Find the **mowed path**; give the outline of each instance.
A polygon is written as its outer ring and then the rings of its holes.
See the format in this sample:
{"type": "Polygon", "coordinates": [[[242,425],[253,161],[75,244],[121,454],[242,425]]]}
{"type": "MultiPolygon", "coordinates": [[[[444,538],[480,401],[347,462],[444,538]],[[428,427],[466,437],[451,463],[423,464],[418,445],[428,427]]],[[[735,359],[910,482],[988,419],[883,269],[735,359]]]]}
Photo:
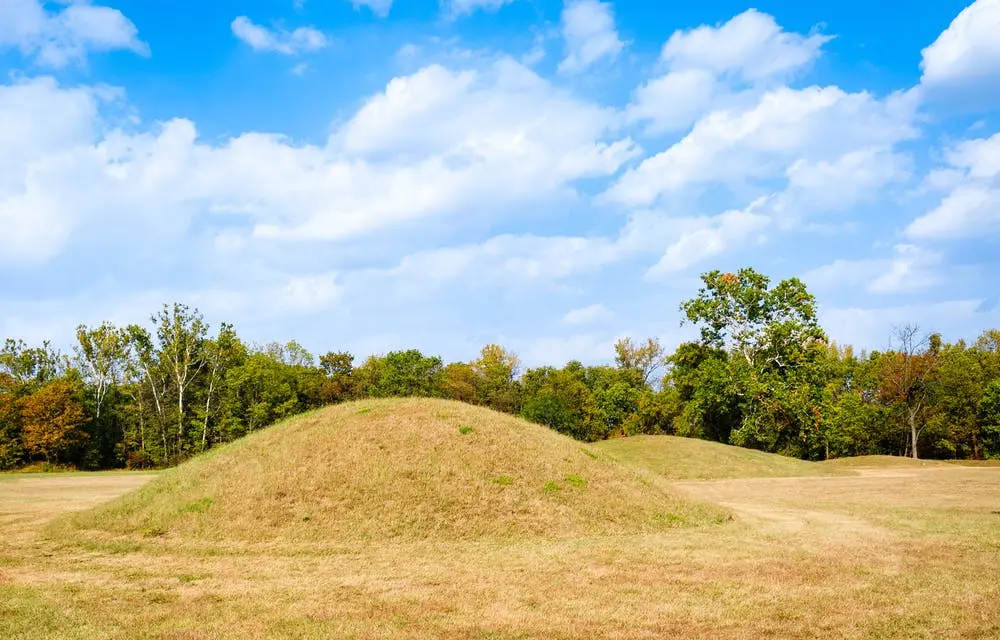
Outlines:
{"type": "Polygon", "coordinates": [[[676,486],[694,498],[708,501],[730,509],[739,517],[762,527],[795,531],[819,527],[826,534],[852,534],[879,535],[887,533],[886,526],[902,519],[933,518],[934,514],[996,516],[1000,528],[1000,467],[937,466],[913,468],[859,468],[855,476],[756,478],[677,482],[676,486]]]}
{"type": "Polygon", "coordinates": [[[32,533],[43,523],[57,516],[71,511],[85,509],[107,501],[148,482],[156,474],[122,473],[75,473],[71,474],[12,474],[0,476],[0,530],[6,535],[32,533]]]}

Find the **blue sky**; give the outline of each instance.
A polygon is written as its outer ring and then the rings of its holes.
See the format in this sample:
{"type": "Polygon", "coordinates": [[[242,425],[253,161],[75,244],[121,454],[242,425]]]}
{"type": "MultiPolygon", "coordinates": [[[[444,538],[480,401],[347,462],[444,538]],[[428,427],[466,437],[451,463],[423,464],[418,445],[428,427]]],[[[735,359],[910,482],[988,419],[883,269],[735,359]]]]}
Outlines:
{"type": "Polygon", "coordinates": [[[297,339],[312,350],[349,349],[359,355],[413,346],[452,359],[469,359],[488,341],[519,351],[526,364],[608,361],[616,337],[660,336],[670,347],[693,334],[680,325],[679,302],[695,294],[702,271],[752,266],[774,278],[801,276],[819,299],[823,323],[834,340],[869,348],[884,347],[894,325],[910,321],[958,340],[999,325],[1000,136],[1000,0],[904,2],[730,2],[677,3],[522,0],[302,0],[186,2],[0,0],[0,335],[68,345],[77,322],[141,322],[164,302],[179,300],[200,308],[211,322],[230,321],[250,341],[297,339]]]}

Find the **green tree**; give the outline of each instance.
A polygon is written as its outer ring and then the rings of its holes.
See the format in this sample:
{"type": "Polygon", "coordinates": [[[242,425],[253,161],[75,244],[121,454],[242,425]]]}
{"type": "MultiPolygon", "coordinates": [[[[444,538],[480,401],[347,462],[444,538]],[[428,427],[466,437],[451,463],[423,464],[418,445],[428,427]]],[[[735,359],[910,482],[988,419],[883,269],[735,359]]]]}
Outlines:
{"type": "Polygon", "coordinates": [[[205,367],[204,349],[208,328],[198,310],[179,303],[164,305],[162,310],[152,319],[156,326],[160,363],[168,373],[176,403],[176,446],[175,457],[180,458],[185,448],[188,392],[191,386],[205,367]]]}
{"type": "Polygon", "coordinates": [[[1000,379],[994,379],[986,388],[980,402],[979,415],[982,426],[982,442],[984,457],[1000,459],[1000,379]]]}
{"type": "Polygon", "coordinates": [[[483,346],[479,357],[470,364],[478,379],[476,389],[479,403],[499,411],[514,413],[518,412],[520,401],[520,388],[517,382],[520,366],[520,361],[517,355],[496,344],[483,346]]]}
{"type": "Polygon", "coordinates": [[[436,396],[440,394],[440,378],[443,367],[441,359],[435,356],[425,356],[418,350],[392,351],[383,357],[372,356],[354,373],[366,395],[375,397],[436,396]]]}
{"type": "Polygon", "coordinates": [[[441,373],[440,388],[442,397],[471,404],[478,403],[480,396],[479,388],[480,378],[473,366],[467,363],[457,362],[446,365],[441,373]]]}
{"type": "MultiPolygon", "coordinates": [[[[705,365],[716,369],[711,374],[724,380],[723,384],[711,384],[711,393],[698,393],[701,406],[694,415],[687,411],[688,417],[697,419],[708,410],[725,419],[739,413],[739,424],[728,433],[730,443],[809,457],[815,443],[813,408],[818,400],[810,380],[816,373],[812,370],[825,344],[825,335],[818,324],[815,299],[797,278],[788,279],[771,288],[769,278],[747,267],[736,274],[713,271],[702,276],[703,286],[696,297],[681,304],[686,320],[701,328],[701,349],[724,351],[731,355],[725,362],[725,372],[719,370],[720,358],[704,359],[705,365]],[[739,411],[732,411],[735,398],[739,411]]],[[[708,376],[697,377],[702,384],[708,383],[708,376]]]]}

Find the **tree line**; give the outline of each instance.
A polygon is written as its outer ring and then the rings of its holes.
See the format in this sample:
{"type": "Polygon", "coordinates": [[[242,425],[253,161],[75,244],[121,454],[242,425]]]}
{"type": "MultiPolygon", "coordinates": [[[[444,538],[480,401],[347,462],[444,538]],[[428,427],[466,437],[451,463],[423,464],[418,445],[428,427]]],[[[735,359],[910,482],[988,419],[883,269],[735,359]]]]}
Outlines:
{"type": "Polygon", "coordinates": [[[815,299],[795,277],[772,286],[770,279],[748,267],[736,273],[706,272],[699,294],[681,305],[683,321],[700,328],[700,337],[668,353],[657,339],[617,341],[614,366],[587,366],[573,360],[560,368],[545,366],[523,370],[517,355],[499,345],[487,345],[473,361],[448,363],[414,349],[372,356],[357,365],[349,352],[330,352],[317,358],[296,342],[250,345],[240,339],[232,325],[223,323],[213,334],[199,312],[182,304],[164,305],[148,326],[78,326],[73,352],[62,354],[48,343],[36,347],[8,338],[0,351],[0,470],[23,467],[144,468],[168,466],[292,415],[328,404],[369,397],[431,396],[458,400],[518,415],[586,442],[640,434],[671,434],[712,440],[811,460],[870,454],[977,459],[1000,457],[1000,330],[987,330],[973,343],[945,343],[937,333],[924,334],[911,325],[896,328],[886,351],[857,352],[830,342],[818,322],[815,299]]]}

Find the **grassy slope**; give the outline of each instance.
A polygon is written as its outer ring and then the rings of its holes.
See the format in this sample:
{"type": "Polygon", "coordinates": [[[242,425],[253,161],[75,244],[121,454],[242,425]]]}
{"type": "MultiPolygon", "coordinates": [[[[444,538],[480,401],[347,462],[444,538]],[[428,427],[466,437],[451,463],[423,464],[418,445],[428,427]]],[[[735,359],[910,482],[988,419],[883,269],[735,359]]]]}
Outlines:
{"type": "Polygon", "coordinates": [[[834,467],[773,454],[702,440],[670,436],[638,436],[597,443],[594,447],[622,462],[650,470],[665,478],[673,480],[702,480],[736,478],[836,475],[842,472],[834,467]]]}
{"type": "Polygon", "coordinates": [[[100,508],[71,517],[73,526],[112,532],[250,541],[304,540],[339,542],[392,539],[428,539],[445,540],[532,535],[557,538],[659,530],[685,522],[698,522],[720,517],[720,510],[687,502],[660,480],[648,478],[596,454],[581,443],[514,417],[454,402],[411,399],[354,402],[324,409],[290,420],[167,471],[141,489],[100,508]]]}

